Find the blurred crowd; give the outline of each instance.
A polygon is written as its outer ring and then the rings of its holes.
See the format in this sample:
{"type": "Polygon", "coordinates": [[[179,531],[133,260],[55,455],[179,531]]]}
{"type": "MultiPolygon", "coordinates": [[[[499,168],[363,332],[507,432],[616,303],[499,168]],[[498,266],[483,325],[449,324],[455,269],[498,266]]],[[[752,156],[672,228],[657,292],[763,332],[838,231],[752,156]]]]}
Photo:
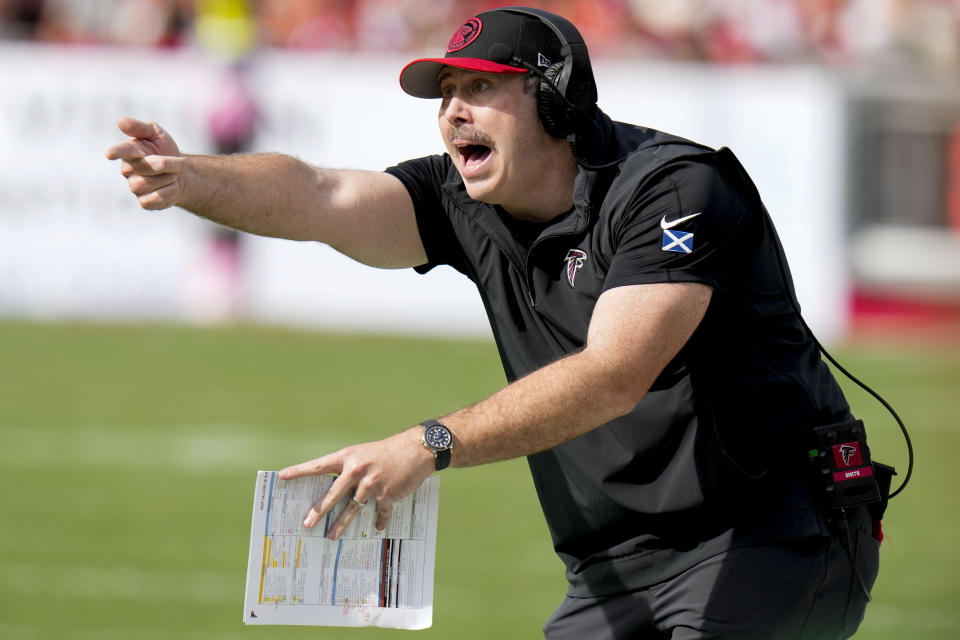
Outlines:
{"type": "MultiPolygon", "coordinates": [[[[950,73],[960,70],[960,0],[525,0],[527,4],[562,14],[579,26],[594,56],[735,63],[748,62],[770,63],[811,62],[841,67],[864,64],[881,64],[930,69],[950,73]]],[[[175,47],[202,44],[238,52],[263,47],[382,52],[437,53],[465,17],[486,9],[513,2],[433,0],[0,0],[0,39],[66,43],[175,47]]]]}

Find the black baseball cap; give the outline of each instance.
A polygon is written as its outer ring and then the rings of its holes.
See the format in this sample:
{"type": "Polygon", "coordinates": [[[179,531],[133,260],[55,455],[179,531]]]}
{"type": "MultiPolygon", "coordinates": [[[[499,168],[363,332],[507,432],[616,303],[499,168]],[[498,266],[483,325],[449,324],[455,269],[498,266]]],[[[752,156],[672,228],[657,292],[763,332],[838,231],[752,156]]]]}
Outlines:
{"type": "Polygon", "coordinates": [[[529,72],[529,65],[541,70],[563,60],[560,40],[551,29],[535,16],[504,9],[497,9],[481,13],[467,20],[454,34],[448,44],[444,58],[426,58],[415,60],[407,65],[400,74],[400,84],[405,92],[415,97],[426,98],[441,98],[437,77],[443,67],[448,66],[489,73],[523,74],[529,72]]]}

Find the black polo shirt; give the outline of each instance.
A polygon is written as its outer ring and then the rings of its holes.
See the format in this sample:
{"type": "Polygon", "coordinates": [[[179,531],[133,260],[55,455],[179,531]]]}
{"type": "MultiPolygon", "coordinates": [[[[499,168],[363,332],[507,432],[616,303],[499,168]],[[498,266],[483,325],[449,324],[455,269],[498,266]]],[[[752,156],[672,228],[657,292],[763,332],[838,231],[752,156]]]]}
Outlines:
{"type": "Polygon", "coordinates": [[[779,243],[751,181],[728,149],[717,151],[660,132],[612,122],[613,145],[624,157],[616,166],[600,170],[581,169],[574,185],[574,209],[543,225],[519,223],[497,207],[471,200],[449,155],[411,160],[386,170],[403,182],[412,197],[428,263],[416,269],[421,272],[447,263],[474,281],[482,297],[509,381],[582,348],[597,297],[610,288],[648,283],[699,282],[713,287],[713,297],[701,325],[633,411],[558,447],[527,457],[556,551],[566,564],[571,596],[592,596],[642,587],[666,579],[708,556],[739,545],[826,533],[807,495],[797,434],[805,427],[839,421],[850,413],[846,401],[790,304],[789,272],[778,261],[779,243]]]}

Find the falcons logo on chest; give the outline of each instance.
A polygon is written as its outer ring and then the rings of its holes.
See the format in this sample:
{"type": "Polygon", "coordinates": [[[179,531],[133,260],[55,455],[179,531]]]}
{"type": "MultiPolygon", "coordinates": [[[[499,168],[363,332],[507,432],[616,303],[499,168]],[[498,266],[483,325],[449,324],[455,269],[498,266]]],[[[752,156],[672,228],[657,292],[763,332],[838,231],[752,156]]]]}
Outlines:
{"type": "Polygon", "coordinates": [[[587,255],[584,251],[577,249],[570,249],[565,259],[566,267],[566,279],[569,286],[574,289],[576,274],[582,268],[587,260],[587,255]]]}

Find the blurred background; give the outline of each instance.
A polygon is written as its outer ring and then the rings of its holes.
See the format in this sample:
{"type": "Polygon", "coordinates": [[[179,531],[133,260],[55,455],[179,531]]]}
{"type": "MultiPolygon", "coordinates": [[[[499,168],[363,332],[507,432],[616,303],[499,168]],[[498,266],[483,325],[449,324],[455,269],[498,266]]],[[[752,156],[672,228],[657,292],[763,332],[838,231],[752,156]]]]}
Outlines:
{"type": "MultiPolygon", "coordinates": [[[[187,153],[282,151],[316,164],[381,169],[408,158],[441,152],[433,102],[409,98],[398,87],[399,70],[415,56],[438,56],[463,19],[500,3],[443,0],[0,0],[0,477],[11,494],[0,549],[12,562],[0,565],[0,638],[47,638],[68,628],[75,637],[288,637],[353,638],[390,632],[241,628],[240,617],[250,496],[256,468],[274,469],[367,438],[374,438],[478,399],[504,383],[479,298],[467,280],[445,268],[424,275],[362,268],[324,246],[238,235],[178,211],[142,212],[104,150],[123,137],[114,124],[122,114],[159,122],[187,153]]],[[[886,564],[860,638],[960,638],[957,480],[950,452],[958,450],[960,355],[960,0],[559,0],[527,3],[565,15],[580,28],[591,52],[602,108],[613,117],[734,150],[756,181],[782,236],[805,315],[816,333],[904,413],[918,447],[918,474],[889,516],[886,564]]],[[[444,477],[434,637],[534,637],[563,592],[562,579],[521,460],[444,477]]],[[[856,409],[870,424],[875,457],[906,471],[906,454],[896,426],[865,394],[847,385],[856,409]]]]}
{"type": "MultiPolygon", "coordinates": [[[[317,163],[380,169],[409,157],[441,151],[433,120],[435,104],[410,98],[397,89],[398,70],[416,55],[439,55],[463,18],[497,3],[414,0],[0,0],[0,270],[0,314],[17,316],[208,321],[243,318],[313,326],[375,326],[389,317],[388,330],[486,333],[478,300],[459,278],[446,273],[432,280],[391,273],[386,294],[382,279],[325,251],[239,237],[179,215],[140,216],[112,166],[97,154],[119,138],[114,122],[122,114],[159,121],[188,152],[285,151],[317,163]]],[[[956,319],[960,303],[960,9],[954,0],[604,0],[532,3],[567,16],[581,28],[594,60],[602,107],[614,117],[734,150],[754,176],[784,237],[810,321],[829,342],[847,336],[853,323],[956,319]]]]}

